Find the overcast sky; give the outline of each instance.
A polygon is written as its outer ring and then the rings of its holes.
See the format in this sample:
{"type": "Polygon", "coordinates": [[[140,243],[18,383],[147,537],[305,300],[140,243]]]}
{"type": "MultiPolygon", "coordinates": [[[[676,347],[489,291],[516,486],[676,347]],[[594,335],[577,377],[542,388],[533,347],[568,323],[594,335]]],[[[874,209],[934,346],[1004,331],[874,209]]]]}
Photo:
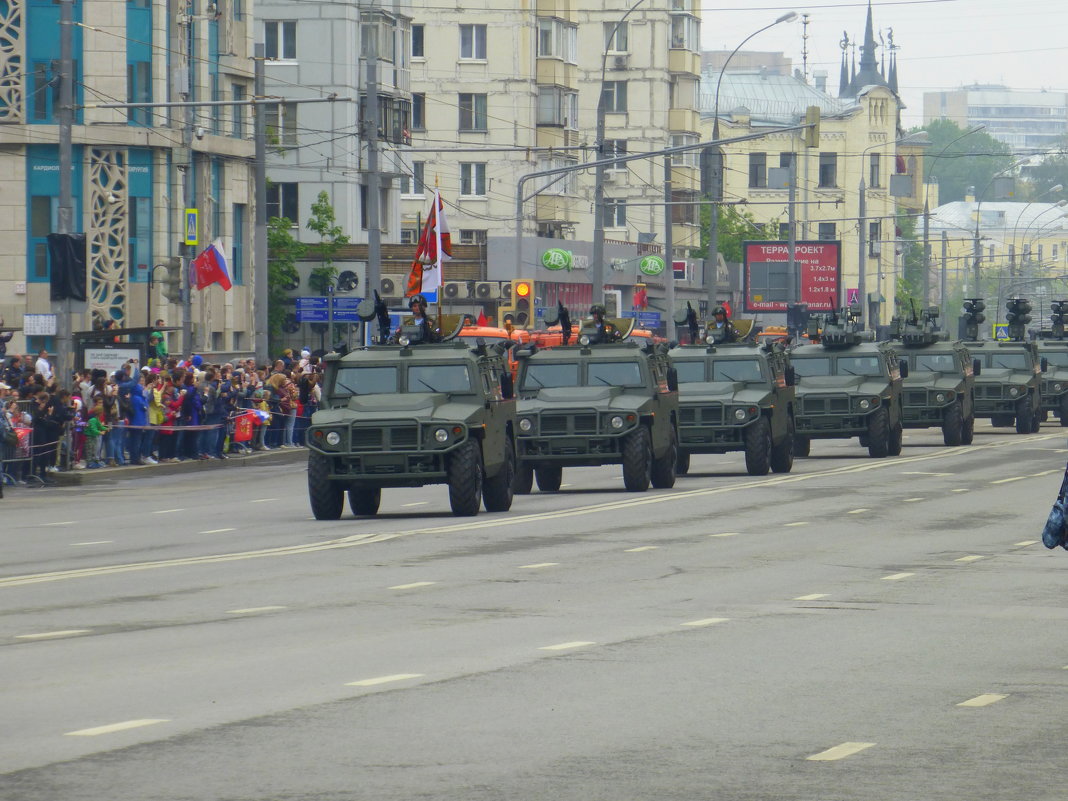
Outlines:
{"type": "MultiPolygon", "coordinates": [[[[922,124],[922,98],[925,91],[952,89],[971,83],[996,83],[1016,89],[1068,91],[1068,2],[1057,0],[890,0],[872,3],[876,39],[891,27],[898,55],[899,88],[907,108],[902,114],[905,127],[922,124]]],[[[844,31],[862,43],[867,3],[826,0],[810,6],[781,4],[781,0],[755,4],[745,10],[738,0],[703,0],[703,44],[706,49],[733,50],[746,37],[789,10],[799,14],[795,22],[781,24],[754,37],[744,49],[782,51],[793,60],[795,68],[802,67],[802,13],[809,13],[808,61],[810,81],[813,70],[827,69],[832,94],[837,91],[841,52],[839,45],[844,31]]]]}

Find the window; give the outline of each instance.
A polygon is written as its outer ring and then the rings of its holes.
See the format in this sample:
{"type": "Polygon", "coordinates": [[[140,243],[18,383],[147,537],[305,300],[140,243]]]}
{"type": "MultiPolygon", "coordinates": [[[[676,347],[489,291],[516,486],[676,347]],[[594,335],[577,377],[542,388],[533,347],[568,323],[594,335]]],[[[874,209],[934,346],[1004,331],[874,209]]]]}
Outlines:
{"type": "Polygon", "coordinates": [[[837,153],[821,152],[819,158],[819,181],[818,186],[828,188],[837,186],[837,153]]]}
{"type": "MultiPolygon", "coordinates": [[[[608,158],[616,156],[627,156],[627,140],[623,139],[605,139],[603,145],[603,157],[608,158]]],[[[627,170],[625,163],[616,165],[610,165],[606,168],[611,169],[627,170]]]]}
{"type": "Polygon", "coordinates": [[[152,199],[148,197],[130,197],[128,201],[127,214],[128,240],[128,262],[130,279],[134,281],[146,281],[151,262],[152,244],[152,199]]]}
{"type": "Polygon", "coordinates": [[[602,97],[606,112],[611,113],[625,113],[627,110],[627,81],[604,81],[603,87],[602,97]]]}
{"type": "Polygon", "coordinates": [[[568,24],[559,19],[542,18],[538,19],[538,57],[561,59],[568,63],[577,63],[577,26],[568,24]]]}
{"type": "Polygon", "coordinates": [[[460,195],[465,196],[486,196],[486,164],[479,162],[466,162],[460,164],[461,172],[461,184],[460,195]]]}
{"type": "Polygon", "coordinates": [[[405,245],[413,245],[417,244],[419,233],[417,229],[413,228],[402,228],[400,234],[400,244],[405,245]]]}
{"type": "Polygon", "coordinates": [[[868,256],[878,256],[881,251],[881,221],[869,222],[868,241],[868,256]]]}
{"type": "Polygon", "coordinates": [[[604,23],[604,29],[605,51],[610,52],[625,53],[629,51],[628,40],[628,23],[624,21],[619,23],[609,22],[604,23]]]}
{"type": "Polygon", "coordinates": [[[836,240],[837,236],[836,229],[836,224],[832,222],[822,222],[818,224],[818,240],[831,241],[836,240]]]}
{"type": "Polygon", "coordinates": [[[460,229],[460,244],[475,245],[483,245],[487,243],[487,230],[483,229],[460,229]]]}
{"type": "Polygon", "coordinates": [[[604,202],[604,219],[603,224],[605,228],[615,228],[626,227],[626,201],[622,199],[608,199],[606,198],[604,202]]]}
{"type": "Polygon", "coordinates": [[[762,152],[750,153],[748,157],[749,163],[748,171],[750,188],[765,188],[767,185],[767,168],[766,153],[762,152]]]}
{"type": "Polygon", "coordinates": [[[266,118],[267,140],[271,145],[286,147],[295,147],[297,143],[297,103],[280,103],[266,106],[266,118]]]}
{"type": "Polygon", "coordinates": [[[425,93],[413,93],[412,98],[412,130],[425,130],[425,105],[426,97],[425,93]]]}
{"type": "Polygon", "coordinates": [[[870,156],[869,183],[869,187],[880,187],[880,154],[876,153],[872,153],[870,156]]]}
{"type": "MultiPolygon", "coordinates": [[[[151,69],[151,63],[146,61],[140,61],[127,63],[127,103],[147,103],[152,102],[151,69]]],[[[145,108],[130,108],[127,112],[129,122],[135,125],[148,126],[150,122],[151,109],[145,108]]]]}
{"type": "Polygon", "coordinates": [[[791,168],[795,159],[795,154],[792,152],[780,152],[779,157],[779,167],[787,169],[791,168]]]}
{"type": "Polygon", "coordinates": [[[413,185],[412,190],[414,194],[423,195],[425,191],[424,182],[425,166],[425,162],[421,161],[417,161],[412,163],[413,181],[413,185]]]}
{"type": "Polygon", "coordinates": [[[487,26],[483,24],[460,24],[460,59],[484,60],[487,58],[486,37],[487,26]]]}
{"type": "Polygon", "coordinates": [[[265,57],[270,60],[296,60],[296,21],[265,21],[265,57]]]}
{"type": "Polygon", "coordinates": [[[411,29],[411,57],[421,59],[425,57],[424,44],[424,24],[412,24],[411,29]]]}
{"type": "Polygon", "coordinates": [[[561,126],[571,129],[577,129],[578,96],[576,92],[566,90],[559,87],[543,86],[538,88],[538,101],[537,124],[542,125],[554,125],[561,126]]]}
{"type": "MultiPolygon", "coordinates": [[[[553,175],[549,175],[536,179],[538,191],[553,195],[567,195],[576,193],[576,172],[563,172],[553,175]]],[[[574,159],[550,158],[543,156],[537,160],[537,171],[541,172],[559,168],[574,167],[577,163],[574,159]]]]}
{"type": "Polygon", "coordinates": [[[699,38],[700,28],[698,20],[694,17],[686,15],[680,15],[671,17],[671,49],[699,50],[699,38]]]}
{"type": "Polygon", "coordinates": [[[672,202],[671,215],[673,224],[680,225],[697,225],[699,220],[698,213],[697,194],[691,190],[673,190],[671,197],[672,202]]]}
{"type": "MultiPolygon", "coordinates": [[[[699,167],[699,153],[697,149],[686,151],[671,154],[671,162],[673,166],[678,166],[699,167]]],[[[695,145],[699,143],[699,137],[694,134],[672,134],[670,139],[672,147],[695,145]]]]}
{"type": "Polygon", "coordinates": [[[243,4],[243,0],[232,0],[232,7],[233,19],[236,21],[240,21],[244,20],[245,16],[243,4]]]}
{"type": "Polygon", "coordinates": [[[47,235],[55,230],[58,213],[58,198],[49,196],[31,196],[30,201],[30,243],[32,258],[30,273],[28,279],[32,281],[45,281],[49,279],[49,266],[47,246],[47,235]]]}
{"type": "Polygon", "coordinates": [[[267,205],[266,210],[268,219],[275,217],[288,219],[294,227],[299,224],[298,206],[298,183],[273,183],[268,181],[266,192],[266,199],[267,205]]]}
{"type": "Polygon", "coordinates": [[[487,94],[459,93],[459,131],[487,131],[487,94]]]}
{"type": "Polygon", "coordinates": [[[243,104],[239,105],[238,103],[243,103],[246,94],[245,87],[239,84],[232,84],[231,89],[232,98],[235,102],[232,111],[233,118],[231,131],[233,138],[245,138],[245,119],[246,109],[243,104]]]}
{"type": "Polygon", "coordinates": [[[691,109],[698,109],[700,105],[700,83],[699,79],[688,78],[684,76],[671,76],[671,88],[672,108],[691,109]]]}
{"type": "Polygon", "coordinates": [[[233,204],[232,209],[233,230],[232,235],[232,250],[230,267],[233,284],[239,284],[243,283],[244,265],[246,250],[246,214],[247,206],[243,204],[233,204]]]}

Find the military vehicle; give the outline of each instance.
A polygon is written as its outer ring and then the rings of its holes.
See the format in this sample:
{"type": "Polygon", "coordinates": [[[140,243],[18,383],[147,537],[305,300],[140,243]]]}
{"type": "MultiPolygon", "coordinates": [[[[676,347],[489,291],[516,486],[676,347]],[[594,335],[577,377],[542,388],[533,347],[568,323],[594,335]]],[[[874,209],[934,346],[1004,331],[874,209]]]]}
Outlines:
{"type": "Polygon", "coordinates": [[[995,427],[1015,426],[1017,433],[1025,434],[1037,431],[1040,424],[1042,365],[1037,346],[1032,342],[1025,341],[1027,323],[1031,322],[1029,301],[1018,298],[1011,299],[1006,303],[1009,340],[1005,341],[979,340],[979,326],[985,319],[983,313],[985,305],[980,298],[969,298],[964,301],[963,315],[960,320],[961,330],[971,355],[981,360],[982,372],[975,380],[975,417],[989,418],[995,427]]]}
{"type": "Polygon", "coordinates": [[[706,344],[678,345],[669,352],[670,363],[677,370],[679,390],[679,451],[676,473],[685,475],[689,470],[691,453],[720,453],[743,450],[749,475],[764,475],[771,471],[785,473],[792,469],[795,431],[794,412],[795,402],[794,377],[784,345],[774,342],[765,344],[716,342],[714,327],[705,326],[709,336],[706,344]]]}
{"type": "MultiPolygon", "coordinates": [[[[668,363],[667,346],[644,339],[640,342],[626,339],[635,321],[609,318],[601,328],[588,321],[580,328],[578,344],[568,341],[548,349],[538,349],[536,345],[522,346],[517,352],[520,363],[517,387],[519,472],[515,491],[529,493],[535,481],[542,492],[554,492],[560,489],[563,467],[621,464],[625,488],[629,491],[645,491],[650,487],[671,488],[676,480],[678,397],[675,373],[668,363]]],[[[551,308],[545,322],[550,326],[563,321],[562,331],[572,331],[569,316],[551,308]]]]}
{"type": "MultiPolygon", "coordinates": [[[[389,344],[373,345],[343,354],[333,353],[324,357],[325,368],[321,408],[313,414],[306,437],[309,450],[308,485],[312,511],[317,520],[340,518],[346,492],[354,515],[376,515],[383,488],[448,484],[451,510],[457,516],[476,515],[483,503],[487,511],[508,511],[512,502],[515,473],[515,402],[511,375],[505,354],[510,344],[467,343],[453,338],[463,322],[444,315],[435,336],[429,338],[425,329],[407,318],[389,344]],[[445,342],[427,343],[441,335],[445,342]]],[[[388,314],[384,323],[388,334],[388,314]]]]}
{"type": "Polygon", "coordinates": [[[1038,347],[1039,355],[1046,367],[1041,387],[1042,403],[1040,416],[1044,421],[1051,412],[1057,416],[1062,427],[1068,427],[1068,339],[1065,334],[1065,323],[1068,319],[1068,300],[1051,302],[1051,328],[1039,333],[1038,347]]]}
{"type": "Polygon", "coordinates": [[[974,436],[974,378],[981,372],[980,359],[973,359],[963,341],[949,341],[948,332],[938,329],[939,307],[930,307],[917,316],[914,309],[910,318],[892,321],[891,326],[902,347],[900,354],[909,364],[908,377],[903,380],[902,405],[902,421],[905,428],[941,428],[945,446],[955,446],[972,443],[974,436]]]}
{"type": "Polygon", "coordinates": [[[855,311],[841,310],[825,316],[819,329],[819,318],[811,317],[809,333],[810,340],[819,344],[796,345],[790,352],[790,363],[796,376],[795,438],[794,456],[809,456],[812,439],[845,438],[857,437],[873,458],[895,456],[901,453],[903,435],[901,397],[902,378],[908,375],[908,363],[900,360],[893,344],[888,342],[873,342],[869,334],[859,331],[855,311]]]}

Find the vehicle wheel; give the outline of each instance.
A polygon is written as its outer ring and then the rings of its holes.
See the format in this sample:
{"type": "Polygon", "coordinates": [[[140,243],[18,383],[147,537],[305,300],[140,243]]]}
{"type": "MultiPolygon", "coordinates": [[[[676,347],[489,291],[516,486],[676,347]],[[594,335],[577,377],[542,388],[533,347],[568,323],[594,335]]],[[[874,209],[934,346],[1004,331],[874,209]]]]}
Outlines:
{"type": "Polygon", "coordinates": [[[685,475],[689,472],[691,455],[689,452],[679,449],[677,453],[676,466],[676,475],[685,475]]]}
{"type": "Polygon", "coordinates": [[[766,475],[770,469],[770,458],[772,446],[770,425],[766,417],[762,416],[744,430],[745,460],[747,471],[750,475],[757,476],[766,475]]]}
{"type": "Polygon", "coordinates": [[[344,490],[342,485],[328,478],[330,470],[330,458],[312,451],[309,455],[308,472],[308,484],[310,504],[314,517],[318,520],[336,520],[340,518],[344,507],[344,490]]]}
{"type": "Polygon", "coordinates": [[[885,458],[888,454],[890,441],[889,414],[886,406],[881,406],[870,415],[868,422],[867,440],[869,456],[876,458],[885,458]]]}
{"type": "Polygon", "coordinates": [[[447,467],[450,505],[454,516],[472,516],[477,515],[482,501],[483,469],[479,442],[473,438],[468,440],[450,454],[447,467]]]}
{"type": "Polygon", "coordinates": [[[533,470],[528,463],[521,463],[516,467],[514,493],[522,495],[530,494],[532,490],[534,478],[533,470]]]}
{"type": "Polygon", "coordinates": [[[348,490],[349,502],[350,508],[354,515],[361,516],[367,516],[376,515],[380,507],[381,493],[381,488],[352,488],[348,490]]]}
{"type": "Polygon", "coordinates": [[[562,468],[558,466],[549,466],[535,469],[534,473],[539,491],[544,492],[558,492],[562,482],[562,468]]]}
{"type": "Polygon", "coordinates": [[[802,458],[810,456],[811,446],[811,438],[803,435],[795,435],[793,452],[795,457],[799,457],[802,458]]]}
{"type": "Polygon", "coordinates": [[[515,453],[514,444],[509,440],[505,447],[505,462],[494,477],[488,477],[484,480],[482,492],[484,506],[487,512],[501,512],[508,511],[512,504],[515,488],[516,476],[515,453]]]}
{"type": "Polygon", "coordinates": [[[1031,433],[1039,433],[1041,426],[1041,424],[1045,419],[1046,412],[1040,409],[1033,410],[1033,421],[1031,433]]]}
{"type": "Polygon", "coordinates": [[[674,487],[676,479],[676,471],[678,451],[677,440],[677,435],[672,425],[670,432],[670,441],[668,449],[660,459],[653,459],[651,470],[651,483],[654,488],[666,489],[674,487]]]}
{"type": "Polygon", "coordinates": [[[647,491],[651,482],[651,469],[652,457],[649,430],[643,426],[639,426],[636,430],[625,437],[623,444],[622,463],[624,484],[626,491],[637,492],[647,491]]]}
{"type": "Polygon", "coordinates": [[[962,433],[962,444],[967,445],[972,445],[974,438],[974,431],[975,419],[974,414],[966,418],[963,424],[962,433]]]}
{"type": "Polygon", "coordinates": [[[946,410],[943,417],[942,429],[944,444],[947,446],[957,446],[963,443],[963,426],[964,426],[962,405],[958,402],[953,402],[946,410]]]}
{"type": "Polygon", "coordinates": [[[1031,407],[1031,401],[1029,397],[1019,398],[1016,404],[1016,408],[1015,427],[1018,434],[1026,434],[1031,433],[1034,426],[1034,413],[1031,407]]]}
{"type": "Polygon", "coordinates": [[[778,444],[772,446],[770,458],[770,467],[774,473],[789,473],[792,469],[795,446],[795,430],[793,418],[789,417],[787,427],[787,433],[778,444]]]}
{"type": "Polygon", "coordinates": [[[891,428],[888,446],[888,456],[900,456],[902,452],[903,442],[903,425],[900,423],[891,428]]]}
{"type": "Polygon", "coordinates": [[[1068,427],[1068,393],[1060,398],[1059,411],[1059,419],[1061,427],[1068,427]]]}

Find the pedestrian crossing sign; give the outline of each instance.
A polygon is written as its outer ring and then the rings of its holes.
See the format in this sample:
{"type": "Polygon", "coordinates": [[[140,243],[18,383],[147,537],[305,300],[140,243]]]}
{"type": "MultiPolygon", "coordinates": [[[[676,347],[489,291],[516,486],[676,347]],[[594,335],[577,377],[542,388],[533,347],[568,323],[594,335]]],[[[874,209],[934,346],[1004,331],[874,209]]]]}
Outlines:
{"type": "Polygon", "coordinates": [[[198,239],[198,209],[185,209],[184,214],[184,245],[195,246],[199,244],[198,239]]]}
{"type": "Polygon", "coordinates": [[[1008,323],[996,323],[992,325],[992,335],[994,340],[1004,341],[1008,341],[1010,338],[1008,331],[1008,323]]]}

